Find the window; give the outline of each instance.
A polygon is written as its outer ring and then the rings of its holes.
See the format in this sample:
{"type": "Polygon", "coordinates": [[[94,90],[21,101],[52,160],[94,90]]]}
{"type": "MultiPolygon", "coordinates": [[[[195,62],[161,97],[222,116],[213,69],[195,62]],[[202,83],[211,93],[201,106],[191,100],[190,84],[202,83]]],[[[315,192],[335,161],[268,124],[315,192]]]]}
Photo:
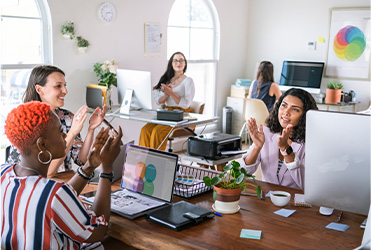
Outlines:
{"type": "Polygon", "coordinates": [[[184,53],[188,61],[187,75],[193,78],[196,88],[195,100],[201,101],[205,102],[205,108],[204,113],[213,115],[215,112],[214,108],[215,104],[215,81],[216,69],[219,51],[219,22],[215,7],[211,0],[176,0],[173,5],[169,17],[167,35],[168,36],[167,47],[167,51],[168,59],[175,51],[180,51],[184,53]]]}
{"type": "Polygon", "coordinates": [[[31,70],[35,65],[44,64],[52,64],[51,55],[51,21],[49,8],[46,0],[7,0],[1,2],[1,27],[0,46],[1,56],[0,60],[2,65],[0,75],[1,79],[0,86],[0,103],[3,108],[0,111],[0,137],[1,143],[0,147],[4,147],[5,142],[7,141],[3,131],[4,127],[4,122],[9,111],[15,106],[21,103],[31,70]]]}

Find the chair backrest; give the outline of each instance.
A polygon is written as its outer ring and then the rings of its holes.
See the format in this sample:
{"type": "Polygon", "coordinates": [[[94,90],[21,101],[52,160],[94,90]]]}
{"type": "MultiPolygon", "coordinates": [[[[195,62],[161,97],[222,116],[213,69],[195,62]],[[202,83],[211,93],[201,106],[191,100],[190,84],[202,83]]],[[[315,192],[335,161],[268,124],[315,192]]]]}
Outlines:
{"type": "Polygon", "coordinates": [[[266,124],[265,122],[269,115],[268,109],[263,101],[259,99],[249,98],[246,99],[245,112],[245,121],[247,121],[251,117],[255,118],[256,121],[258,126],[261,124],[264,126],[266,124]]]}
{"type": "Polygon", "coordinates": [[[203,114],[205,104],[204,102],[194,101],[193,101],[190,106],[190,109],[191,107],[193,113],[203,114]]]}

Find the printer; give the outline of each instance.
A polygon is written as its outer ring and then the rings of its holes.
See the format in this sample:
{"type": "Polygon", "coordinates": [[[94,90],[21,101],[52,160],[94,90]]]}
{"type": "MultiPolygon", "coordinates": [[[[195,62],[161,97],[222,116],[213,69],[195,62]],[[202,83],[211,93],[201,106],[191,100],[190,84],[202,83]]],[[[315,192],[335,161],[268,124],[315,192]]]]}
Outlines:
{"type": "Polygon", "coordinates": [[[187,151],[188,155],[201,156],[205,158],[212,159],[218,159],[222,158],[222,151],[237,151],[241,149],[241,137],[236,135],[227,134],[218,132],[206,134],[201,135],[189,137],[187,143],[187,151]]]}

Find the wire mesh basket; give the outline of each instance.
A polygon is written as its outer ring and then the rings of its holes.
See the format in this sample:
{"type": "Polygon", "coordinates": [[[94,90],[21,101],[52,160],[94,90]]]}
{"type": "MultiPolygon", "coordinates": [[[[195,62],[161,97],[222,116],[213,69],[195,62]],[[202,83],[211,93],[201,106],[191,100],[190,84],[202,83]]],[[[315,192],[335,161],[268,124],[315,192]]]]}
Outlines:
{"type": "Polygon", "coordinates": [[[174,194],[181,197],[187,198],[191,198],[204,193],[212,190],[213,186],[206,186],[202,179],[206,176],[212,178],[220,174],[219,172],[192,166],[184,165],[180,164],[179,167],[176,177],[175,176],[174,194]]]}

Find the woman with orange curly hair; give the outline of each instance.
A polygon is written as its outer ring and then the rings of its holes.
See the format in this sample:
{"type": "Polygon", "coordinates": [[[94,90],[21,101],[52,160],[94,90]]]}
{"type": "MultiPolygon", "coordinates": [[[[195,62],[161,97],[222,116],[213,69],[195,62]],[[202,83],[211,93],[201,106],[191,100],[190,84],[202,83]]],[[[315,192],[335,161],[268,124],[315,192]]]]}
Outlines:
{"type": "MultiPolygon", "coordinates": [[[[64,105],[64,99],[68,92],[66,86],[65,75],[63,71],[57,67],[49,65],[41,65],[33,68],[29,80],[28,85],[23,98],[24,103],[32,101],[38,101],[46,103],[50,105],[52,111],[58,115],[62,125],[63,132],[67,134],[66,140],[67,142],[66,153],[66,157],[53,160],[50,166],[48,176],[52,176],[59,170],[61,171],[71,169],[72,165],[72,158],[76,164],[80,166],[86,162],[89,150],[92,144],[94,137],[94,131],[103,121],[106,111],[106,105],[103,109],[97,108],[92,115],[89,121],[89,125],[85,141],[81,139],[80,133],[87,117],[87,106],[83,106],[77,111],[76,116],[68,110],[62,108],[64,105]]],[[[15,147],[11,147],[9,156],[7,160],[8,163],[14,163],[19,162],[19,153],[15,147]]],[[[48,155],[44,155],[44,157],[48,157],[48,155]]]]}
{"type": "Polygon", "coordinates": [[[100,130],[96,138],[86,164],[78,169],[77,173],[67,184],[46,178],[50,166],[52,161],[65,156],[66,142],[66,135],[63,131],[60,121],[48,104],[34,101],[19,105],[10,112],[5,123],[5,133],[9,140],[21,153],[21,161],[17,164],[5,164],[1,166],[1,214],[0,219],[2,227],[1,236],[1,249],[8,249],[97,249],[101,246],[99,242],[104,238],[110,216],[110,203],[111,181],[113,177],[112,165],[120,150],[120,145],[122,134],[121,127],[115,138],[109,135],[109,128],[100,130]],[[103,166],[93,206],[91,211],[86,210],[77,197],[83,189],[99,165],[103,166]]]}

